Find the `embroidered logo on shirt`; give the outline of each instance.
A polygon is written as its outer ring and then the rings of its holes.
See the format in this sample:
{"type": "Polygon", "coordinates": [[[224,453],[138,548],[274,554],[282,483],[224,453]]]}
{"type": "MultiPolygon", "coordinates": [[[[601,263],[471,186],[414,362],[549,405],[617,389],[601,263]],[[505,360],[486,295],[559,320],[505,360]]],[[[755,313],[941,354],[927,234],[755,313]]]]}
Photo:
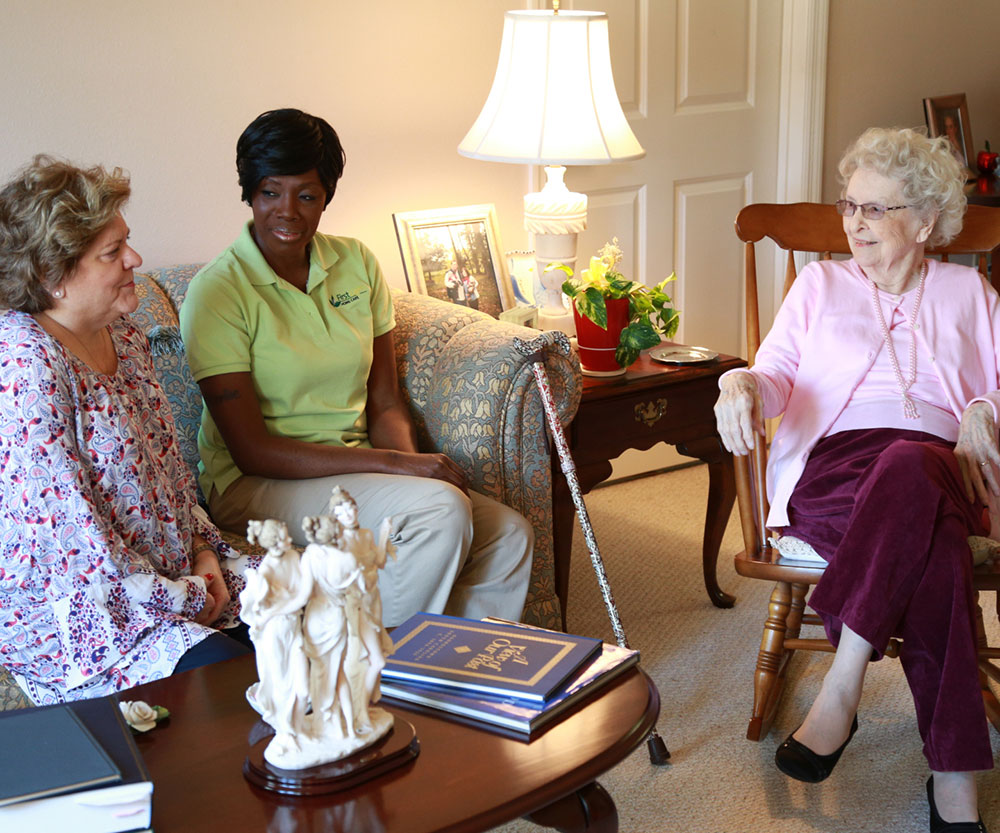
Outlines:
{"type": "Polygon", "coordinates": [[[331,305],[336,308],[359,300],[361,295],[348,292],[343,292],[341,293],[337,293],[330,298],[331,305]]]}

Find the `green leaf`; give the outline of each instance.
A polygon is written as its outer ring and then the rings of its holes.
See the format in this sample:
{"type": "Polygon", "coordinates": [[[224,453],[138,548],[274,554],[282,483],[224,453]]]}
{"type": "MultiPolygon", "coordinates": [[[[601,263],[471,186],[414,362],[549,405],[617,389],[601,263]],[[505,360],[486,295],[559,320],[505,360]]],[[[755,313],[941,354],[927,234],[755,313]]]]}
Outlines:
{"type": "Polygon", "coordinates": [[[670,339],[675,335],[679,326],[679,314],[676,310],[670,309],[664,309],[660,315],[660,331],[665,339],[670,339]]]}
{"type": "Polygon", "coordinates": [[[632,323],[622,331],[619,343],[615,355],[616,360],[621,367],[627,367],[635,361],[642,350],[654,346],[660,342],[660,338],[648,321],[637,321],[632,323]]]}
{"type": "Polygon", "coordinates": [[[625,368],[629,367],[638,357],[640,351],[633,346],[625,343],[620,343],[616,349],[615,354],[615,359],[619,366],[625,368]]]}
{"type": "Polygon", "coordinates": [[[598,326],[606,330],[608,325],[606,301],[600,290],[594,287],[588,287],[576,297],[576,304],[579,312],[598,326]]]}
{"type": "Polygon", "coordinates": [[[609,285],[613,293],[612,297],[624,297],[633,291],[634,282],[623,278],[615,273],[608,273],[609,285]]]}
{"type": "Polygon", "coordinates": [[[671,275],[666,278],[662,281],[656,285],[655,289],[660,292],[664,292],[664,287],[669,283],[675,281],[677,278],[676,274],[672,272],[671,275]]]}
{"type": "Polygon", "coordinates": [[[655,329],[648,320],[640,320],[632,323],[623,332],[623,336],[627,331],[630,342],[636,345],[640,350],[649,348],[658,345],[661,340],[659,335],[655,329]]]}
{"type": "Polygon", "coordinates": [[[653,303],[649,297],[643,294],[631,297],[630,314],[630,319],[633,320],[639,316],[647,316],[653,309],[653,303]]]}

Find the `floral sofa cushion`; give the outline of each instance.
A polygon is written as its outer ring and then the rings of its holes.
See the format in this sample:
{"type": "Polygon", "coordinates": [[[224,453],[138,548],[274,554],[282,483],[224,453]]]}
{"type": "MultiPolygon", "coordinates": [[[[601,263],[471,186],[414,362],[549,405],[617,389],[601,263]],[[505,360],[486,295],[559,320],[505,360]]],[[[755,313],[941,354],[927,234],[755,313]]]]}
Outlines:
{"type": "MultiPolygon", "coordinates": [[[[200,456],[197,443],[202,407],[202,400],[199,387],[191,375],[183,348],[183,342],[177,325],[164,326],[156,325],[146,332],[149,339],[158,381],[170,401],[182,457],[194,475],[196,485],[200,456]]],[[[207,504],[198,485],[199,503],[207,504]]]]}

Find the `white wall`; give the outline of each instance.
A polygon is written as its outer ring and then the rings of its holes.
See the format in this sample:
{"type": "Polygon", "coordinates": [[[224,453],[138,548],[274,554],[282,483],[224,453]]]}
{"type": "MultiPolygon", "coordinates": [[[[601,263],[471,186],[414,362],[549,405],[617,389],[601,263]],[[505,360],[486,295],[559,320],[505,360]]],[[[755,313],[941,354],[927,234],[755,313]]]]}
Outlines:
{"type": "Polygon", "coordinates": [[[285,0],[0,0],[0,84],[4,135],[0,147],[0,180],[4,181],[37,152],[49,152],[78,162],[121,166],[132,174],[133,196],[126,213],[136,247],[149,267],[207,260],[231,242],[250,210],[240,202],[235,169],[235,143],[242,129],[262,111],[289,105],[324,117],[337,129],[347,153],[347,168],[320,230],[362,238],[373,248],[392,284],[403,286],[403,272],[391,216],[393,212],[490,202],[497,204],[504,249],[528,248],[522,225],[521,197],[528,189],[527,167],[470,161],[455,150],[486,98],[496,65],[505,9],[525,6],[514,0],[285,0]]]}
{"type": "Polygon", "coordinates": [[[1000,53],[993,38],[1000,22],[1000,2],[987,0],[832,0],[830,7],[825,133],[823,200],[828,202],[838,199],[841,191],[835,168],[845,148],[868,126],[925,126],[922,99],[965,92],[975,150],[981,149],[986,138],[995,149],[1000,149],[1000,53]]]}

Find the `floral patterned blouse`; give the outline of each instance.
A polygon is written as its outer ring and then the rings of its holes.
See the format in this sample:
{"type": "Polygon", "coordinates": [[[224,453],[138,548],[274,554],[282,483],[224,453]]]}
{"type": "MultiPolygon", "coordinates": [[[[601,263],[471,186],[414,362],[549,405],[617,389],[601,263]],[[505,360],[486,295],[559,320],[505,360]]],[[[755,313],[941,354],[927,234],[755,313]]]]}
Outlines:
{"type": "Polygon", "coordinates": [[[232,600],[216,627],[235,625],[244,570],[260,561],[230,549],[196,503],[193,477],[181,458],[169,405],[157,381],[146,337],[124,317],[109,327],[119,360],[115,374],[99,374],[80,362],[26,313],[3,310],[0,314],[0,660],[37,705],[100,696],[169,675],[184,652],[216,631],[190,621],[207,600],[204,579],[190,575],[193,534],[198,533],[216,547],[232,600]]]}

